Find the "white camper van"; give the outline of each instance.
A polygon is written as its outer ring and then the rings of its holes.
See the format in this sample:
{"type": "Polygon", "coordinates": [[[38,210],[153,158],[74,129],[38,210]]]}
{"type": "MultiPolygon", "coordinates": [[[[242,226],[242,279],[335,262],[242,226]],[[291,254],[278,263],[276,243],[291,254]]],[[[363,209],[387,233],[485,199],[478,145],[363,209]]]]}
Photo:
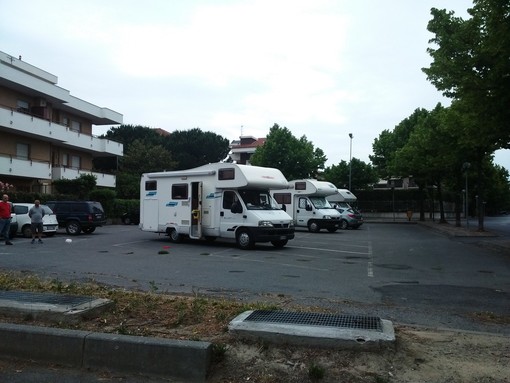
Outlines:
{"type": "Polygon", "coordinates": [[[252,248],[256,242],[270,242],[276,247],[284,247],[294,236],[294,225],[291,217],[276,204],[269,192],[269,188],[287,188],[288,182],[278,169],[225,163],[212,163],[194,169],[143,174],[141,178],[140,225],[141,230],[159,233],[167,233],[172,241],[177,242],[184,236],[196,239],[230,238],[235,240],[238,246],[243,249],[252,248]]]}
{"type": "Polygon", "coordinates": [[[357,198],[354,194],[347,189],[338,189],[337,193],[327,196],[326,198],[332,206],[336,207],[336,206],[349,209],[352,208],[352,204],[356,202],[357,198]]]}
{"type": "Polygon", "coordinates": [[[309,232],[317,232],[324,228],[330,232],[334,232],[339,228],[340,220],[340,213],[329,204],[325,197],[337,193],[338,189],[330,182],[320,181],[313,179],[298,180],[290,181],[288,190],[271,190],[272,195],[277,202],[293,217],[295,226],[304,227],[308,227],[309,232]]]}

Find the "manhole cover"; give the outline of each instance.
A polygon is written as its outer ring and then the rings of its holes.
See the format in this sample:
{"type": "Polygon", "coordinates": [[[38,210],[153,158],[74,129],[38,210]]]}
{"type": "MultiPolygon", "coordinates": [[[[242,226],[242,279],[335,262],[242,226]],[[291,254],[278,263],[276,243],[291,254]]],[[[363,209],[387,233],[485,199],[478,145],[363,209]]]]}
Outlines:
{"type": "Polygon", "coordinates": [[[96,299],[92,297],[51,294],[27,292],[11,291],[0,291],[0,299],[5,300],[10,300],[18,302],[27,303],[40,303],[60,305],[71,306],[71,307],[76,306],[91,302],[96,299]]]}
{"type": "Polygon", "coordinates": [[[254,310],[244,321],[275,323],[317,326],[333,327],[354,329],[373,330],[381,332],[383,331],[380,317],[357,315],[343,315],[316,313],[309,313],[293,312],[266,310],[254,310]]]}

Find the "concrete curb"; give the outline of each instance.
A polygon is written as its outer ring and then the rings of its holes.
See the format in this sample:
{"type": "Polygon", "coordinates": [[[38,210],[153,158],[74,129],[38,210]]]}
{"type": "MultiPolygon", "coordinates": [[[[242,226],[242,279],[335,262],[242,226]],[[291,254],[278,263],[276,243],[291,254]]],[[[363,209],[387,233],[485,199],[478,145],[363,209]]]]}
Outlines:
{"type": "Polygon", "coordinates": [[[156,375],[186,380],[188,382],[205,382],[212,358],[212,344],[208,342],[175,340],[100,333],[23,325],[0,323],[0,356],[10,358],[54,363],[75,368],[104,369],[125,372],[156,375]]]}

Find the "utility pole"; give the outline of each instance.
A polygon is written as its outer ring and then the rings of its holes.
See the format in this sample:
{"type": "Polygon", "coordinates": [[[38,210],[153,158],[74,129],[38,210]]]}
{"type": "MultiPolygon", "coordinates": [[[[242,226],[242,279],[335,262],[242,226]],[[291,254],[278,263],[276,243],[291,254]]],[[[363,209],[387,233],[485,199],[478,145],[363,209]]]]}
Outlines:
{"type": "Polygon", "coordinates": [[[349,133],[350,141],[350,153],[349,170],[349,191],[351,191],[352,173],[352,144],[353,134],[351,133],[349,133]]]}

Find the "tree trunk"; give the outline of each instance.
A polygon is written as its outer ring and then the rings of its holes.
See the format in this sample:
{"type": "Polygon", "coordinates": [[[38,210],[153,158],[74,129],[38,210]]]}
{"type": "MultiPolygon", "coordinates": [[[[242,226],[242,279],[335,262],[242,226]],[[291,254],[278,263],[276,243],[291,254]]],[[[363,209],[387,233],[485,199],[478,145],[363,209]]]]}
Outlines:
{"type": "Polygon", "coordinates": [[[438,197],[440,212],[440,223],[447,223],[446,218],[445,220],[444,203],[442,193],[442,191],[441,182],[438,182],[438,197]]]}

